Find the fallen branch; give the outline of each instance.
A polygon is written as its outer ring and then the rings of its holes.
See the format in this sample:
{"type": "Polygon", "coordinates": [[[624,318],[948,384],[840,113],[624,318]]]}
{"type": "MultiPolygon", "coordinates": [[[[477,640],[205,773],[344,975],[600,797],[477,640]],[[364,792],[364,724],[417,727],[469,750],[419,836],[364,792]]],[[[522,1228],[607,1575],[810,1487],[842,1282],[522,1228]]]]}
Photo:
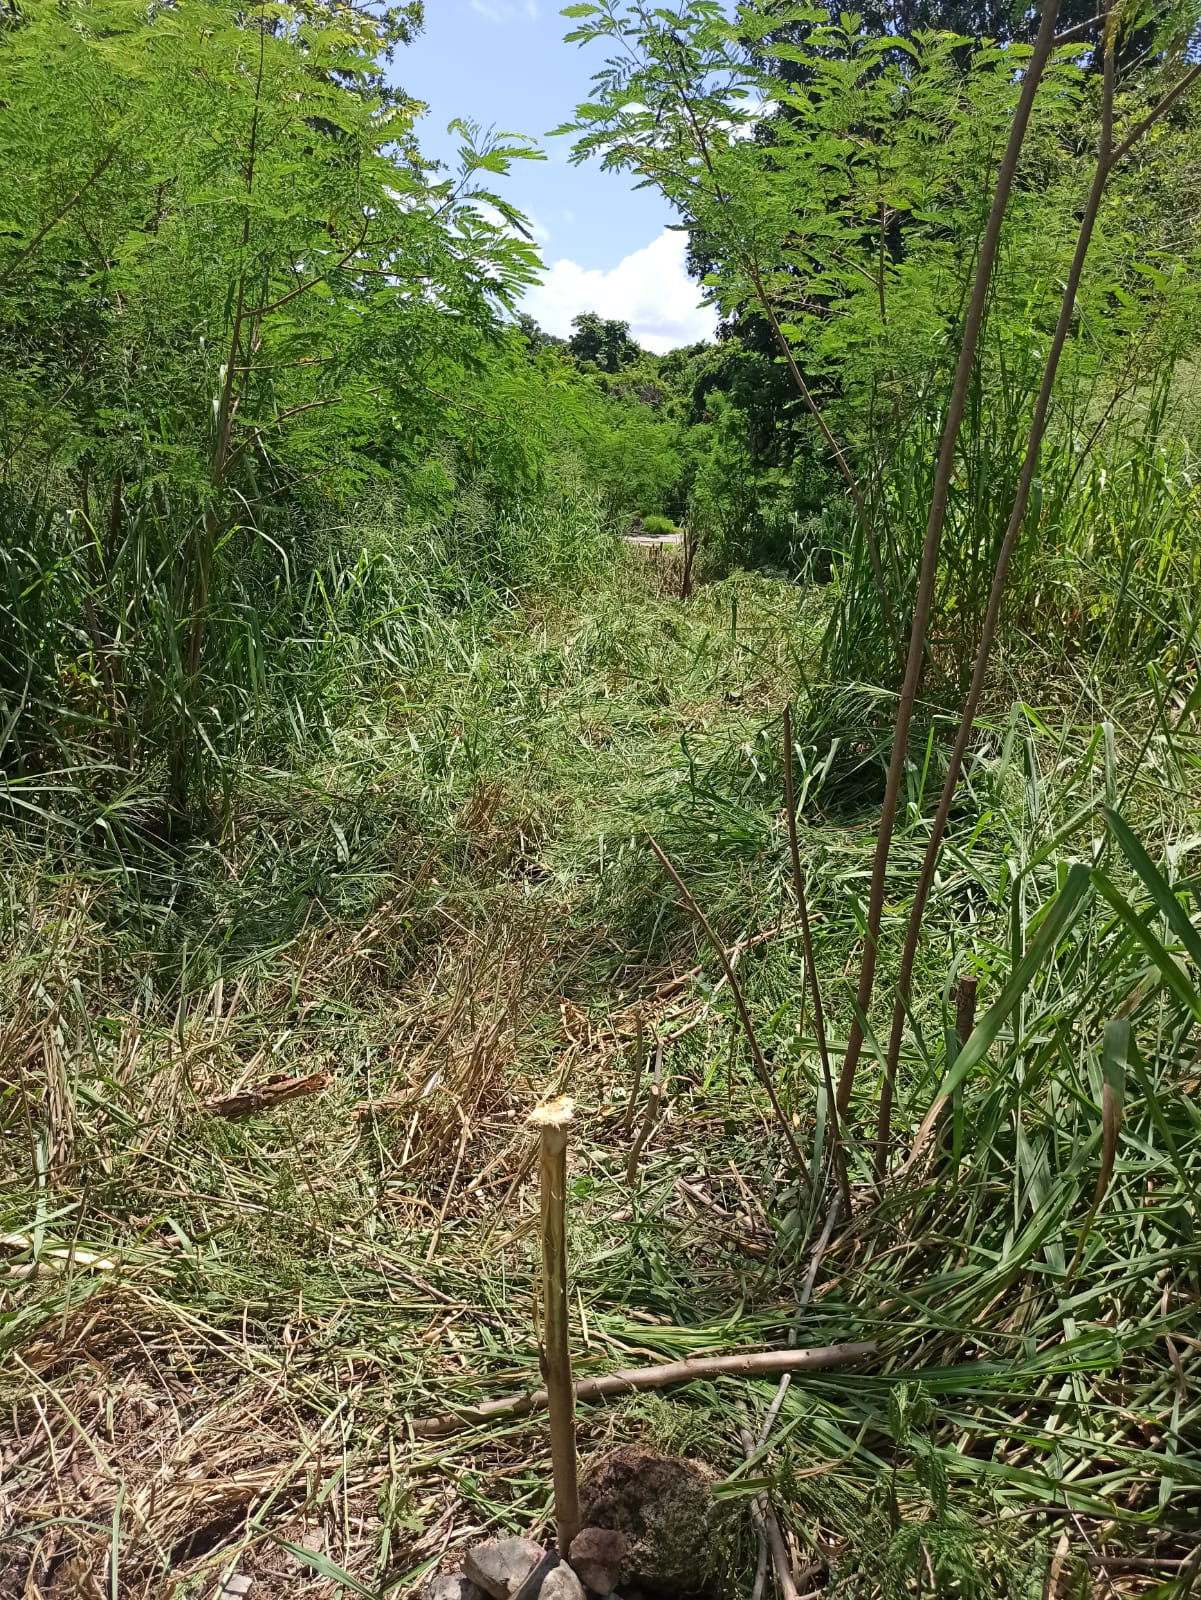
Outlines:
{"type": "MultiPolygon", "coordinates": [[[[809,1349],[750,1352],[707,1358],[690,1358],[659,1365],[625,1369],[575,1383],[576,1403],[703,1379],[725,1376],[753,1377],[800,1370],[820,1370],[849,1365],[877,1353],[876,1341],[846,1343],[809,1349]]],[[[503,1419],[522,1417],[547,1406],[547,1390],[542,1388],[412,1422],[413,1435],[418,1438],[437,1438],[465,1428],[503,1419]]]]}
{"type": "Polygon", "coordinates": [[[210,1115],[228,1119],[237,1119],[260,1112],[274,1109],[277,1105],[292,1099],[321,1092],[328,1086],[330,1079],[329,1072],[321,1071],[299,1078],[276,1073],[259,1085],[233,1094],[203,1102],[201,1109],[210,1115]]]}

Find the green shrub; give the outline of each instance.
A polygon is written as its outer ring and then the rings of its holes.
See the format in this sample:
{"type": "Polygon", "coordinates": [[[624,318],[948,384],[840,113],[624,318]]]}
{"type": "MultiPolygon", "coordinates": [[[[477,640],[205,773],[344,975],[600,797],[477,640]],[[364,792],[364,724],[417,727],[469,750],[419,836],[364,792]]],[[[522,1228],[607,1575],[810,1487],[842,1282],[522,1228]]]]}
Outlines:
{"type": "Polygon", "coordinates": [[[651,535],[665,535],[674,533],[678,531],[676,526],[670,518],[661,515],[653,514],[642,517],[642,523],[644,532],[651,535]]]}

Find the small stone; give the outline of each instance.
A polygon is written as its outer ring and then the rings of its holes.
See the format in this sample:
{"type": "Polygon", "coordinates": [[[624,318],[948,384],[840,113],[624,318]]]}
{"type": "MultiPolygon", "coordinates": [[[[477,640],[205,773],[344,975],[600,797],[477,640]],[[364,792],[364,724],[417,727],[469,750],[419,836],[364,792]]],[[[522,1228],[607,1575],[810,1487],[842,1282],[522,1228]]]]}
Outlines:
{"type": "Polygon", "coordinates": [[[537,1600],[585,1600],[584,1590],[579,1579],[571,1567],[565,1564],[561,1564],[551,1570],[542,1583],[537,1600]]]}
{"type": "Polygon", "coordinates": [[[595,1527],[584,1527],[571,1544],[568,1558],[573,1568],[586,1587],[601,1596],[608,1596],[616,1589],[627,1548],[627,1540],[624,1534],[617,1530],[595,1527]]]}
{"type": "Polygon", "coordinates": [[[484,1600],[484,1591],[468,1578],[459,1573],[435,1577],[428,1581],[423,1591],[422,1600],[484,1600]]]}
{"type": "Polygon", "coordinates": [[[509,1600],[520,1588],[535,1566],[543,1559],[544,1551],[540,1545],[522,1536],[478,1545],[467,1552],[464,1562],[465,1575],[495,1600],[509,1600]]]}

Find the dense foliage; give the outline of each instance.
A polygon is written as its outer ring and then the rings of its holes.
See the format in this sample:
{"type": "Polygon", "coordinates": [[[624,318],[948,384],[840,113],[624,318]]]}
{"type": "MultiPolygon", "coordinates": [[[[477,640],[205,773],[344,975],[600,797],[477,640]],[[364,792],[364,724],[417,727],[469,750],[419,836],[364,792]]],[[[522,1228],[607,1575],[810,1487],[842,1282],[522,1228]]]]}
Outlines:
{"type": "Polygon", "coordinates": [[[0,559],[0,672],[8,803],[44,814],[99,786],[107,799],[133,776],[163,769],[174,815],[210,806],[245,742],[313,715],[325,672],[322,613],[368,581],[358,553],[330,534],[350,505],[383,495],[406,525],[446,522],[465,498],[508,513],[567,474],[572,451],[615,511],[654,510],[683,493],[675,429],[618,403],[546,354],[541,363],[504,319],[537,267],[520,218],[494,187],[512,160],[535,152],[463,125],[460,171],[446,175],[424,162],[412,136],[418,104],[385,86],[386,57],[406,20],[336,5],[245,10],[212,2],[150,11],[136,4],[34,4],[11,16],[0,39],[5,109],[0,131],[0,452],[6,537],[0,559]]]}
{"type": "MultiPolygon", "coordinates": [[[[873,677],[888,673],[886,617],[903,618],[920,556],[920,504],[928,501],[937,435],[956,359],[963,308],[991,196],[991,178],[1019,96],[1030,46],[977,44],[957,33],[871,31],[860,18],[801,8],[741,6],[733,19],[707,0],[667,12],[605,0],[569,7],[579,42],[619,46],[598,75],[596,97],[577,111],[577,158],[596,156],[657,186],[680,214],[711,289],[747,359],[777,363],[771,410],[787,441],[767,438],[751,419],[729,431],[730,461],[704,507],[736,552],[755,558],[765,537],[779,559],[803,566],[838,549],[845,573],[870,556],[877,596],[856,591],[853,657],[862,665],[870,607],[878,611],[873,677]],[[765,497],[754,468],[784,466],[765,497]],[[836,463],[849,491],[836,494],[836,463]]],[[[990,295],[943,554],[941,608],[949,633],[981,611],[1094,165],[1103,89],[1094,64],[1148,19],[1113,13],[1104,33],[1071,28],[1049,62],[1022,153],[990,295]]],[[[1095,229],[1062,368],[1039,505],[1053,522],[1071,513],[1054,495],[1114,449],[1119,469],[1130,424],[1121,404],[1133,391],[1169,388],[1174,365],[1195,347],[1198,236],[1179,219],[1195,215],[1200,127],[1195,101],[1184,95],[1143,146],[1115,166],[1095,229]]],[[[1151,103],[1191,74],[1179,57],[1191,24],[1175,10],[1159,20],[1156,44],[1117,82],[1116,123],[1133,137],[1151,103]]],[[[1197,438],[1196,408],[1173,418],[1173,438],[1197,438]]],[[[1015,605],[1030,593],[1019,571],[1015,605]]]]}

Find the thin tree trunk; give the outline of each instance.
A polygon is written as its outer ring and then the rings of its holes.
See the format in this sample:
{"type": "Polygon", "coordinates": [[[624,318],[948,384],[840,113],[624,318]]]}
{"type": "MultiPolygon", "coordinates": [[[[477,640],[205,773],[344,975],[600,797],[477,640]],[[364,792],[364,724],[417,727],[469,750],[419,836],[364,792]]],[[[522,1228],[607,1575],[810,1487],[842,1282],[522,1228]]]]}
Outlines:
{"type": "Polygon", "coordinates": [[[886,1171],[895,1078],[911,994],[911,984],[924,914],[991,656],[1012,558],[1023,528],[1046,426],[1055,379],[1072,321],[1080,281],[1107,183],[1117,163],[1201,74],[1201,64],[1194,65],[1116,150],[1113,144],[1115,69],[1111,21],[1107,17],[1103,43],[1102,126],[1093,181],[1079,227],[1077,242],[1028,435],[1026,451],[1005,534],[999,550],[967,695],[963,704],[938,807],[931,828],[908,921],[898,977],[877,1126],[875,1169],[878,1182],[886,1171]]]}
{"type": "Polygon", "coordinates": [[[906,762],[909,733],[921,681],[939,557],[957,445],[1003,221],[1039,84],[1053,48],[1058,0],[1050,0],[1045,8],[998,174],[980,250],[944,425],[925,537],[904,675],[894,726],[892,753],[877,835],[856,1004],[838,1086],[838,1111],[844,1117],[848,1109],[864,1037],[862,1021],[869,1013],[873,993],[890,851],[906,762]]]}
{"type": "Polygon", "coordinates": [[[858,525],[866,547],[876,586],[879,593],[884,624],[890,640],[897,641],[895,622],[890,608],[881,558],[864,497],[854,473],[811,392],[789,343],[782,330],[756,264],[751,262],[747,268],[763,311],[782,354],[795,387],[814,420],[848,489],[858,525]]]}
{"type": "MultiPolygon", "coordinates": [[[[246,313],[246,286],[245,257],[251,238],[250,202],[254,191],[267,24],[260,23],[260,48],[246,163],[246,193],[241,232],[242,262],[239,269],[227,362],[218,405],[209,477],[210,490],[198,530],[191,587],[191,606],[184,657],[184,696],[190,706],[194,686],[198,678],[206,641],[213,566],[222,528],[219,504],[230,456],[230,442],[238,403],[237,384],[246,313]]],[[[189,720],[185,720],[172,759],[172,797],[177,810],[186,808],[191,756],[196,739],[189,720]]]]}

